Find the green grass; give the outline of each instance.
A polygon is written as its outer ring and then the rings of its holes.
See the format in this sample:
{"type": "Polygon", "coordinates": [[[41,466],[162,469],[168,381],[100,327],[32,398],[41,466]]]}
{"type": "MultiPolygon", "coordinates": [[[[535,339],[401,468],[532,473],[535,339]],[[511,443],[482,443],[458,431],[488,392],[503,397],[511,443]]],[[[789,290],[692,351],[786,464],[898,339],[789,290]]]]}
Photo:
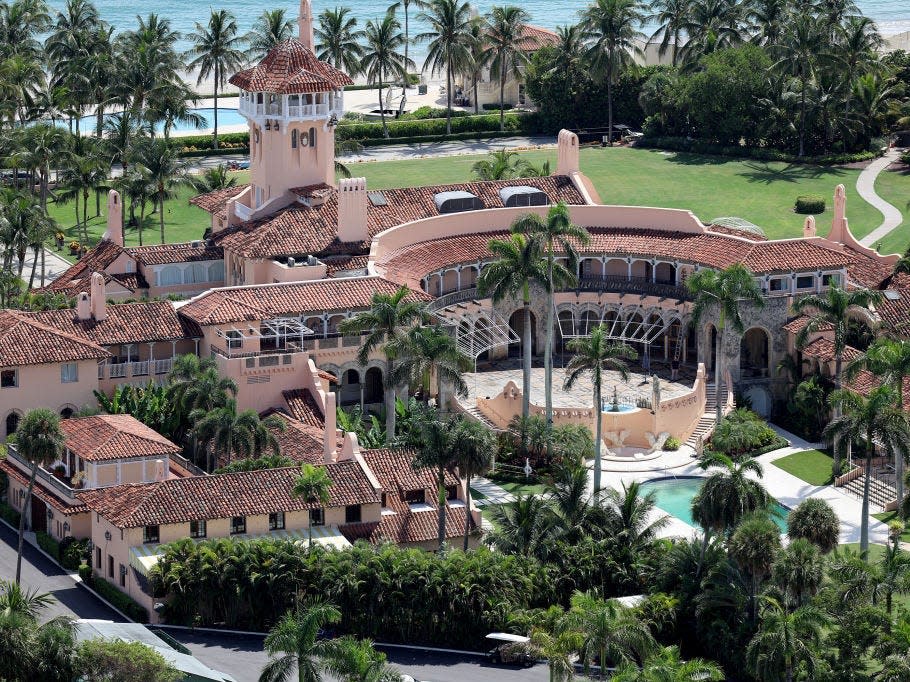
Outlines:
{"type": "Polygon", "coordinates": [[[494,483],[512,494],[537,495],[546,492],[547,488],[544,484],[527,484],[512,482],[502,482],[493,480],[494,483]]]}
{"type": "Polygon", "coordinates": [[[910,172],[884,171],[877,177],[875,188],[878,195],[893,205],[904,214],[904,221],[892,232],[883,239],[879,249],[881,253],[903,253],[910,242],[910,200],[910,172]]]}
{"type": "MultiPolygon", "coordinates": [[[[884,512],[871,515],[876,519],[886,524],[890,523],[891,521],[900,520],[895,510],[891,512],[884,512]]],[[[910,543],[910,525],[905,524],[905,528],[901,536],[901,541],[904,542],[910,543]]]]}
{"type": "Polygon", "coordinates": [[[812,485],[818,486],[829,485],[833,482],[832,469],[832,458],[830,454],[817,450],[808,450],[789,455],[771,462],[773,465],[812,485]]]}

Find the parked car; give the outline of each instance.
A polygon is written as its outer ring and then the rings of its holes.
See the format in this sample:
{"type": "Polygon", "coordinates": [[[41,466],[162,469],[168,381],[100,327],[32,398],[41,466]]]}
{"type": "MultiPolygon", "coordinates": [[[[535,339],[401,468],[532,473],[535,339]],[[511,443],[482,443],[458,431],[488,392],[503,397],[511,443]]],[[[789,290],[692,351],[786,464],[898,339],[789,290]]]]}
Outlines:
{"type": "Polygon", "coordinates": [[[530,640],[527,636],[495,632],[487,635],[486,639],[495,645],[487,654],[489,660],[493,663],[509,664],[530,667],[534,665],[535,660],[531,652],[530,640]]]}

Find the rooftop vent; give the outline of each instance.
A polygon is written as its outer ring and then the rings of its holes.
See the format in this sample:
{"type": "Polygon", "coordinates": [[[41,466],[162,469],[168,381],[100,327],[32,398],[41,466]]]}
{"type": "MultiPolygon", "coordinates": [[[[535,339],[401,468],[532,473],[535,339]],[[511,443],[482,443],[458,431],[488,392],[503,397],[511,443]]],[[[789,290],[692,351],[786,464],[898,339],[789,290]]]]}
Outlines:
{"type": "Polygon", "coordinates": [[[476,210],[484,208],[483,204],[478,197],[466,191],[461,190],[440,192],[434,195],[434,201],[439,213],[444,214],[476,210]]]}
{"type": "Polygon", "coordinates": [[[884,297],[888,300],[895,301],[900,300],[901,296],[899,291],[895,290],[889,290],[884,290],[884,297]]]}
{"type": "Polygon", "coordinates": [[[367,193],[369,200],[373,206],[386,206],[388,202],[387,201],[384,195],[381,191],[372,191],[367,193]]]}
{"type": "Polygon", "coordinates": [[[536,187],[519,185],[520,186],[509,186],[501,188],[499,192],[504,207],[541,206],[549,205],[549,199],[546,193],[536,187]]]}
{"type": "Polygon", "coordinates": [[[193,240],[191,243],[191,247],[194,248],[201,248],[203,243],[199,240],[193,240]]]}

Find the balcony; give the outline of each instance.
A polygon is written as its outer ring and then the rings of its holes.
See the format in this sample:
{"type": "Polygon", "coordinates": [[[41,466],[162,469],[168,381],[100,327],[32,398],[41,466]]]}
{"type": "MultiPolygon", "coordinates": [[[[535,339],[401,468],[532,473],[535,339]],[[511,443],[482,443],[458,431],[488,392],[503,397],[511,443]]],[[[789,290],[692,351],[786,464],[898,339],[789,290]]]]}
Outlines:
{"type": "Polygon", "coordinates": [[[281,121],[314,119],[327,117],[333,112],[340,112],[343,108],[343,98],[339,95],[325,93],[326,102],[319,102],[299,104],[292,104],[287,96],[283,96],[280,100],[272,102],[256,102],[253,96],[247,96],[243,92],[239,102],[239,112],[246,117],[254,119],[277,119],[281,121]]]}
{"type": "Polygon", "coordinates": [[[581,291],[591,291],[656,297],[684,301],[691,300],[692,296],[684,285],[679,285],[673,282],[655,281],[649,278],[633,277],[585,275],[579,278],[576,290],[581,291]]]}
{"type": "Polygon", "coordinates": [[[98,364],[98,380],[105,380],[126,379],[138,377],[160,376],[169,373],[173,365],[173,358],[162,358],[149,360],[98,364]]]}
{"type": "MultiPolygon", "coordinates": [[[[38,467],[36,475],[36,480],[40,481],[45,487],[49,488],[62,499],[71,504],[78,504],[79,501],[76,496],[76,491],[64,481],[42,467],[38,467]]],[[[7,460],[21,471],[27,476],[31,476],[31,463],[19,455],[14,444],[10,443],[7,448],[7,460]]]]}

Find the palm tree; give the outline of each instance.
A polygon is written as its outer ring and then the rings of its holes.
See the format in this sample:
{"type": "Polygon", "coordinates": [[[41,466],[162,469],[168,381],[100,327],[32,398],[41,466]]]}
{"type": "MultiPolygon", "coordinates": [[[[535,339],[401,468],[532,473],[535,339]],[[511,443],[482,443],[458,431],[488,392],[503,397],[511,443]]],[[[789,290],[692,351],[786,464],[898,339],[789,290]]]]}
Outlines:
{"type": "Polygon", "coordinates": [[[530,411],[530,390],[532,349],[531,334],[531,286],[536,283],[546,289],[548,285],[546,262],[543,256],[542,245],[538,240],[530,239],[520,234],[512,234],[506,240],[491,239],[488,246],[496,260],[484,266],[477,281],[478,291],[481,296],[491,296],[494,303],[498,303],[506,298],[521,295],[523,310],[523,337],[521,342],[523,354],[523,379],[522,416],[528,418],[530,411]]]}
{"type": "Polygon", "coordinates": [[[613,599],[605,600],[588,593],[576,592],[571,596],[570,618],[574,620],[578,629],[582,632],[584,637],[581,649],[581,656],[587,672],[588,667],[593,658],[598,657],[601,672],[600,679],[606,679],[605,674],[609,663],[628,662],[645,659],[659,648],[646,624],[637,618],[633,611],[613,599]]]}
{"type": "MultiPolygon", "coordinates": [[[[867,289],[853,289],[849,291],[833,284],[824,295],[813,294],[802,297],[793,304],[793,312],[809,316],[809,321],[798,333],[795,340],[797,348],[801,349],[805,347],[811,335],[824,331],[832,331],[833,337],[835,366],[834,375],[835,389],[841,389],[843,364],[851,322],[857,320],[864,322],[873,319],[870,307],[881,301],[882,296],[880,292],[867,289]]],[[[841,451],[837,445],[834,452],[833,465],[835,475],[841,475],[841,451]]],[[[835,418],[839,415],[835,405],[835,418]]]]}
{"type": "Polygon", "coordinates": [[[149,181],[155,185],[155,199],[159,216],[160,239],[162,244],[166,242],[164,226],[165,200],[175,197],[175,190],[178,186],[188,182],[187,165],[180,157],[177,149],[164,139],[142,139],[134,146],[135,162],[142,165],[147,173],[149,181]]]}
{"type": "Polygon", "coordinates": [[[474,476],[484,474],[488,469],[492,461],[496,446],[495,438],[491,430],[481,423],[473,420],[459,420],[456,425],[454,433],[454,449],[456,453],[455,461],[460,475],[465,481],[466,503],[465,509],[466,517],[463,544],[463,550],[468,551],[471,509],[471,480],[474,476]]]}
{"type": "Polygon", "coordinates": [[[509,74],[517,78],[520,73],[520,67],[528,62],[528,55],[522,48],[524,37],[524,27],[531,16],[524,9],[514,6],[494,6],[486,19],[486,34],[484,38],[486,45],[484,53],[485,61],[489,62],[491,71],[499,74],[500,94],[499,100],[500,108],[500,131],[504,130],[504,90],[506,78],[509,74]]]}
{"type": "Polygon", "coordinates": [[[730,0],[694,0],[686,23],[683,28],[688,38],[680,51],[679,56],[688,68],[693,67],[702,56],[724,48],[732,47],[742,42],[742,23],[745,4],[730,0]]]}
{"type": "Polygon", "coordinates": [[[845,602],[849,603],[858,598],[868,599],[874,606],[884,601],[886,611],[890,620],[893,610],[893,599],[896,594],[907,594],[910,590],[910,553],[900,548],[899,541],[896,540],[886,546],[877,562],[870,564],[862,554],[858,556],[849,550],[834,555],[831,567],[831,574],[838,586],[838,591],[845,602]]]}
{"type": "Polygon", "coordinates": [[[681,658],[679,647],[675,646],[668,646],[646,659],[641,669],[633,663],[624,663],[611,678],[611,682],[708,682],[724,680],[725,676],[723,670],[714,662],[697,658],[686,661],[681,658]]]}
{"type": "Polygon", "coordinates": [[[45,286],[46,258],[45,244],[55,235],[59,228],[55,220],[48,215],[46,211],[40,208],[34,213],[27,233],[29,244],[33,251],[33,260],[28,285],[29,290],[33,288],[37,265],[40,259],[41,267],[41,287],[45,286]]]}
{"type": "Polygon", "coordinates": [[[490,152],[486,157],[474,162],[471,168],[472,174],[479,180],[487,181],[492,180],[502,180],[520,177],[526,163],[517,152],[503,149],[490,152]]]}
{"type": "Polygon", "coordinates": [[[505,554],[513,554],[544,559],[554,550],[553,542],[558,535],[559,529],[556,524],[556,518],[548,501],[543,496],[518,493],[513,502],[493,507],[490,517],[494,529],[485,536],[485,541],[497,550],[505,554]]]}
{"type": "MultiPolygon", "coordinates": [[[[403,9],[404,19],[404,50],[405,62],[409,64],[412,63],[409,59],[409,45],[410,41],[409,26],[409,11],[412,4],[419,9],[425,6],[424,0],[397,0],[388,7],[388,12],[396,14],[399,8],[403,9]]],[[[403,83],[403,95],[405,94],[409,83],[406,77],[403,83]]]]}
{"type": "Polygon", "coordinates": [[[739,334],[743,333],[744,325],[740,307],[743,302],[750,303],[757,308],[763,308],[764,302],[761,293],[750,271],[739,262],[721,271],[702,269],[692,274],[686,281],[687,288],[695,299],[692,311],[692,324],[697,327],[700,320],[707,310],[716,305],[719,315],[716,328],[718,336],[715,357],[716,403],[716,424],[720,423],[723,413],[726,377],[724,373],[723,362],[727,323],[739,334]]]}
{"type": "Polygon", "coordinates": [[[43,210],[47,208],[48,186],[50,178],[51,163],[62,161],[68,147],[69,137],[64,129],[56,125],[44,123],[37,123],[27,129],[23,159],[23,166],[35,169],[38,176],[40,205],[43,210]]]}
{"type": "Polygon", "coordinates": [[[779,70],[795,76],[800,81],[800,111],[798,131],[799,141],[798,156],[802,157],[805,152],[805,143],[809,81],[813,78],[820,56],[824,51],[826,36],[818,18],[807,13],[799,13],[789,19],[782,39],[777,48],[781,55],[774,67],[779,70]]]}
{"type": "MultiPolygon", "coordinates": [[[[292,494],[303,499],[308,502],[317,502],[324,507],[329,504],[331,488],[333,483],[325,467],[317,467],[308,463],[302,463],[300,473],[296,480],[292,489],[292,494]]],[[[308,522],[309,544],[311,548],[313,543],[312,534],[312,521],[308,522]]]]}
{"type": "Polygon", "coordinates": [[[661,41],[658,50],[659,56],[663,57],[672,42],[672,53],[671,62],[672,66],[676,66],[681,41],[691,10],[691,0],[653,0],[649,8],[653,13],[648,19],[657,23],[658,27],[651,36],[650,41],[654,41],[660,35],[661,41]]]}
{"type": "Polygon", "coordinates": [[[470,369],[473,360],[460,350],[453,336],[438,326],[420,326],[410,328],[405,334],[394,339],[388,346],[397,362],[390,376],[391,385],[396,386],[407,383],[413,388],[419,388],[426,404],[432,392],[431,383],[435,377],[436,384],[436,403],[439,410],[444,412],[448,409],[444,392],[447,385],[451,385],[455,395],[465,395],[468,387],[461,374],[470,369]]]}
{"type": "Polygon", "coordinates": [[[458,419],[448,418],[430,418],[421,421],[419,436],[420,445],[413,464],[415,468],[426,467],[435,469],[437,477],[438,531],[438,545],[440,554],[445,550],[447,493],[445,482],[445,474],[447,469],[455,464],[457,455],[455,434],[458,427],[458,419]]]}
{"type": "Polygon", "coordinates": [[[623,70],[631,64],[634,56],[642,53],[636,41],[645,39],[645,35],[637,29],[644,23],[645,17],[640,10],[636,0],[598,0],[584,12],[582,21],[592,41],[588,52],[592,70],[601,81],[606,83],[607,93],[608,125],[608,134],[609,144],[613,144],[613,86],[618,80],[623,70]]]}
{"type": "Polygon", "coordinates": [[[486,52],[485,37],[485,27],[483,19],[476,16],[470,23],[471,48],[470,59],[463,67],[463,74],[472,84],[474,114],[480,114],[480,105],[478,99],[478,85],[483,75],[483,70],[489,65],[486,52]]]}
{"type": "Polygon", "coordinates": [[[319,638],[320,631],[327,625],[341,621],[341,612],[333,605],[319,601],[310,601],[295,609],[284,614],[278,622],[270,631],[265,640],[265,650],[269,653],[270,661],[263,670],[259,678],[259,682],[290,682],[294,677],[295,671],[298,682],[320,682],[328,660],[335,652],[336,646],[333,640],[319,638]]]}
{"type": "Polygon", "coordinates": [[[31,498],[38,467],[47,467],[62,455],[64,444],[64,437],[60,429],[59,415],[43,407],[31,411],[24,416],[16,431],[16,450],[19,455],[31,463],[29,482],[20,512],[15,583],[19,585],[21,577],[21,564],[26,517],[30,517],[31,498]]]}
{"type": "Polygon", "coordinates": [[[107,180],[108,168],[103,159],[99,156],[97,146],[90,143],[91,138],[85,138],[72,153],[65,157],[65,164],[59,175],[56,193],[58,201],[66,202],[71,199],[75,201],[77,226],[81,226],[83,243],[87,244],[89,240],[88,229],[88,201],[92,192],[104,188],[107,180]],[[79,201],[81,197],[83,212],[81,221],[79,215],[79,201]]]}
{"type": "Polygon", "coordinates": [[[756,31],[752,39],[758,45],[774,48],[779,44],[785,23],[789,20],[790,8],[788,0],[757,0],[750,4],[747,16],[756,31]]]}
{"type": "Polygon", "coordinates": [[[832,443],[843,445],[849,442],[866,441],[866,451],[860,533],[860,550],[867,554],[869,545],[869,510],[872,463],[876,446],[880,446],[885,451],[899,457],[907,457],[910,452],[910,426],[905,412],[895,407],[896,401],[895,391],[889,386],[879,386],[871,391],[867,398],[848,390],[840,389],[833,391],[829,400],[839,413],[824,430],[824,437],[832,443]]]}
{"type": "Polygon", "coordinates": [[[368,20],[364,34],[365,45],[360,69],[366,76],[369,83],[378,85],[379,104],[384,136],[389,137],[385,114],[385,106],[382,95],[384,86],[387,82],[387,77],[400,77],[406,82],[408,68],[413,68],[413,62],[409,62],[398,50],[405,43],[403,35],[400,31],[400,25],[393,14],[386,14],[381,20],[368,20]]]}
{"type": "Polygon", "coordinates": [[[768,506],[772,498],[760,482],[763,472],[762,464],[751,458],[740,459],[735,461],[724,455],[716,453],[710,458],[703,462],[701,466],[706,469],[716,469],[705,480],[700,490],[692,501],[692,511],[694,520],[705,530],[705,543],[711,532],[720,533],[731,531],[746,516],[768,506]]]}
{"type": "Polygon", "coordinates": [[[333,643],[336,649],[328,659],[328,670],[342,682],[398,682],[401,678],[400,673],[386,662],[386,654],[376,651],[371,640],[357,639],[349,635],[338,638],[333,643]]]}
{"type": "Polygon", "coordinates": [[[547,424],[552,428],[552,348],[554,341],[554,306],[553,296],[556,289],[571,286],[577,281],[576,275],[578,259],[574,244],[587,245],[590,241],[590,236],[585,229],[573,224],[568,208],[562,201],[550,208],[545,219],[535,214],[527,214],[516,220],[512,226],[513,232],[522,232],[534,239],[540,240],[545,246],[547,269],[547,304],[546,341],[544,351],[545,381],[545,408],[547,424]],[[564,254],[565,263],[558,263],[554,260],[556,250],[564,254]]]}
{"type": "Polygon", "coordinates": [[[758,616],[758,596],[760,587],[771,572],[775,556],[781,547],[780,530],[767,514],[755,513],[741,520],[730,537],[727,545],[729,555],[743,573],[750,578],[749,588],[750,608],[753,621],[758,616]]]}
{"type": "Polygon", "coordinates": [[[650,545],[657,537],[660,530],[666,527],[671,518],[666,515],[656,515],[655,520],[649,520],[656,508],[656,497],[653,491],[646,494],[642,494],[640,481],[633,481],[627,484],[623,481],[622,489],[610,488],[603,493],[603,502],[606,508],[606,525],[607,533],[629,547],[636,548],[650,545]]]}
{"type": "Polygon", "coordinates": [[[223,163],[212,167],[207,168],[200,174],[192,178],[191,183],[195,191],[202,193],[207,193],[217,190],[230,188],[236,186],[237,177],[229,172],[227,164],[223,163]]]}
{"type": "Polygon", "coordinates": [[[256,412],[250,409],[238,412],[236,400],[229,398],[225,404],[210,411],[194,410],[190,415],[190,419],[194,423],[193,432],[195,439],[208,449],[210,445],[213,459],[210,469],[216,469],[219,454],[223,455],[229,465],[235,452],[243,459],[258,457],[268,449],[274,455],[280,454],[280,446],[272,429],[283,431],[287,424],[284,420],[273,414],[262,421],[256,412]]]}
{"type": "Polygon", "coordinates": [[[364,49],[359,42],[364,36],[364,32],[356,30],[357,18],[350,16],[352,9],[345,7],[338,7],[324,9],[319,16],[319,24],[314,33],[317,41],[316,48],[318,58],[331,64],[337,69],[345,71],[352,77],[357,75],[361,69],[361,60],[364,54],[364,49]]]}
{"type": "Polygon", "coordinates": [[[801,539],[807,540],[817,547],[822,553],[827,554],[838,547],[840,532],[840,521],[835,511],[825,500],[818,498],[807,498],[791,511],[787,519],[788,533],[791,543],[801,539]]]}
{"type": "Polygon", "coordinates": [[[773,581],[785,596],[788,607],[796,608],[806,605],[821,587],[825,572],[825,562],[818,548],[807,539],[797,538],[781,551],[775,559],[772,568],[773,581]]]}
{"type": "Polygon", "coordinates": [[[186,66],[190,70],[198,70],[197,87],[210,77],[213,81],[214,94],[213,147],[218,150],[218,100],[219,88],[224,88],[230,74],[240,69],[244,61],[244,55],[240,48],[243,39],[238,34],[238,28],[235,16],[227,10],[223,9],[216,10],[212,9],[206,26],[196,21],[195,30],[191,37],[193,47],[188,50],[185,56],[188,61],[186,66]]]}
{"type": "MultiPolygon", "coordinates": [[[[883,337],[878,339],[865,351],[848,363],[845,372],[848,379],[852,379],[860,370],[865,370],[878,377],[883,383],[892,385],[896,398],[896,408],[902,411],[905,407],[903,397],[905,380],[910,378],[910,341],[898,338],[894,339],[883,337]]],[[[895,470],[898,510],[900,514],[905,493],[904,457],[895,455],[895,470]]]]}
{"type": "Polygon", "coordinates": [[[423,306],[417,302],[408,300],[410,292],[406,287],[401,287],[393,294],[373,293],[370,308],[342,321],[338,326],[340,333],[350,335],[363,335],[357,358],[361,366],[366,366],[370,356],[375,350],[382,350],[386,358],[384,397],[386,416],[386,434],[387,442],[391,442],[395,435],[395,395],[397,386],[390,382],[395,370],[395,359],[391,353],[389,344],[394,341],[398,342],[408,328],[421,321],[424,315],[423,306]]]}
{"type": "Polygon", "coordinates": [[[567,617],[561,617],[554,625],[552,630],[536,626],[532,628],[530,638],[533,645],[540,650],[542,656],[546,658],[549,670],[549,682],[571,682],[575,677],[575,654],[583,646],[583,637],[581,633],[569,627],[567,617]]]}
{"type": "Polygon", "coordinates": [[[247,59],[251,62],[258,62],[266,56],[276,45],[293,37],[294,26],[293,21],[287,18],[286,9],[264,10],[255,21],[250,31],[242,38],[248,45],[246,53],[247,59]]]}
{"type": "Polygon", "coordinates": [[[749,671],[761,682],[793,682],[795,670],[805,665],[811,678],[818,662],[822,631],[826,623],[824,615],[813,606],[804,606],[790,613],[780,603],[771,598],[766,598],[759,629],[747,646],[746,660],[749,671]]]}
{"type": "Polygon", "coordinates": [[[468,2],[456,0],[427,0],[418,18],[430,26],[430,30],[416,36],[416,41],[428,41],[428,50],[423,69],[437,73],[446,72],[446,82],[447,112],[446,119],[446,135],[451,134],[451,123],[453,78],[454,74],[462,71],[470,63],[473,39],[470,28],[471,18],[471,9],[468,2]]]}
{"type": "Polygon", "coordinates": [[[617,371],[625,382],[630,375],[626,361],[637,359],[637,352],[632,348],[622,343],[613,343],[609,337],[609,331],[605,325],[600,325],[591,330],[590,336],[572,339],[568,345],[570,351],[574,353],[566,368],[565,390],[570,390],[583,375],[588,374],[594,388],[593,403],[593,411],[595,422],[595,455],[593,481],[595,493],[601,489],[602,437],[602,386],[605,371],[617,371]]]}
{"type": "MultiPolygon", "coordinates": [[[[843,75],[844,80],[848,85],[853,83],[858,73],[865,72],[876,63],[876,54],[883,41],[878,32],[874,21],[866,17],[858,16],[850,16],[845,24],[836,26],[837,43],[832,55],[847,71],[843,75]]],[[[844,120],[843,129],[847,131],[850,112],[852,88],[847,87],[844,105],[844,120]]]]}

